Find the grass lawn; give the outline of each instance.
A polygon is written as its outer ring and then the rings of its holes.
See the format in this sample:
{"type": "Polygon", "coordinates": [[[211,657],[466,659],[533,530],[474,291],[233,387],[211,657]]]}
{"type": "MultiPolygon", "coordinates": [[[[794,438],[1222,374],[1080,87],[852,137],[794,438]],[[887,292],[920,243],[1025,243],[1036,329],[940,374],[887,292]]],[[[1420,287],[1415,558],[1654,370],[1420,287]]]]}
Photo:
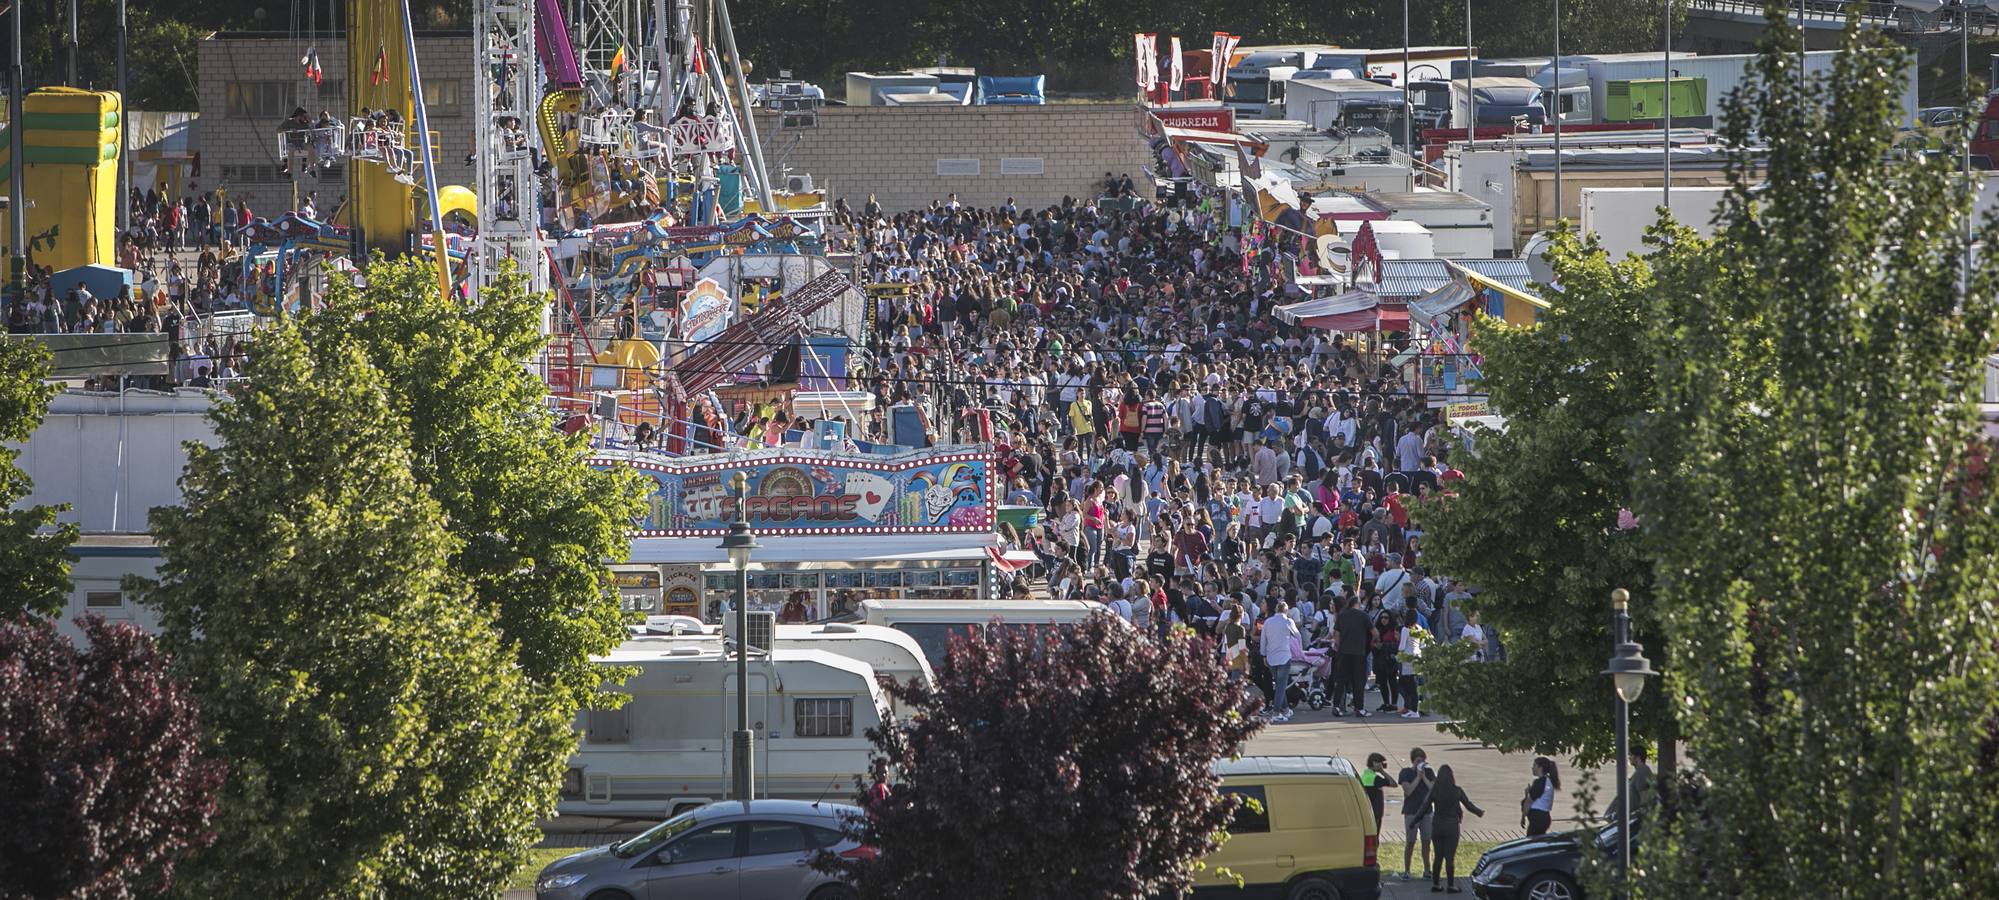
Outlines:
{"type": "MultiPolygon", "coordinates": [[[[1493,846],[1495,842],[1464,841],[1459,844],[1455,857],[1456,874],[1461,883],[1468,880],[1481,854],[1493,846]]],[[[1403,843],[1380,843],[1378,857],[1383,880],[1385,882],[1397,877],[1402,871],[1403,843]]],[[[1422,872],[1422,862],[1412,853],[1410,869],[1412,880],[1419,878],[1422,872]]]]}
{"type": "Polygon", "coordinates": [[[579,852],[582,848],[531,848],[529,852],[528,861],[515,874],[507,886],[507,890],[532,890],[536,878],[544,867],[558,859],[579,852]]]}

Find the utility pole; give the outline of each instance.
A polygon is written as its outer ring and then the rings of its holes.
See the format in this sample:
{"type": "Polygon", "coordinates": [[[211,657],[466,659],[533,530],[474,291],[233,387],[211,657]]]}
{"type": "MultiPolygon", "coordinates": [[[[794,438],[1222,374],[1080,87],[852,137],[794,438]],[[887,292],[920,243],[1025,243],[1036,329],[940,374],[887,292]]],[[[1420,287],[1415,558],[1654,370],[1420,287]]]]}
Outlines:
{"type": "Polygon", "coordinates": [[[131,111],[128,95],[128,62],[127,0],[118,0],[116,10],[117,91],[120,99],[119,130],[119,160],[116,225],[120,236],[126,234],[129,223],[129,197],[131,186],[129,134],[128,122],[131,111]]]}
{"type": "Polygon", "coordinates": [[[67,39],[67,70],[65,86],[78,86],[78,63],[78,0],[69,0],[69,23],[67,39]]]}
{"type": "Polygon", "coordinates": [[[23,72],[22,23],[24,0],[14,0],[11,18],[11,41],[9,93],[9,141],[10,145],[9,184],[10,251],[8,290],[13,302],[26,302],[26,258],[25,193],[23,110],[24,78],[23,72]]]}

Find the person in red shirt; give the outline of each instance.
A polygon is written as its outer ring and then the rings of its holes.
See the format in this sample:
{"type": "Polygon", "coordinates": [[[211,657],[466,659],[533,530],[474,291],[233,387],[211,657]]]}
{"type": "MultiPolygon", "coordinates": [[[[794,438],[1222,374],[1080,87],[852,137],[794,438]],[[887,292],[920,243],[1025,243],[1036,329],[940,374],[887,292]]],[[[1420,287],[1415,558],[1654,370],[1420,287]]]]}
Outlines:
{"type": "Polygon", "coordinates": [[[1390,518],[1397,528],[1406,530],[1409,525],[1409,518],[1405,496],[1400,491],[1391,489],[1384,499],[1384,504],[1390,512],[1390,518]]]}

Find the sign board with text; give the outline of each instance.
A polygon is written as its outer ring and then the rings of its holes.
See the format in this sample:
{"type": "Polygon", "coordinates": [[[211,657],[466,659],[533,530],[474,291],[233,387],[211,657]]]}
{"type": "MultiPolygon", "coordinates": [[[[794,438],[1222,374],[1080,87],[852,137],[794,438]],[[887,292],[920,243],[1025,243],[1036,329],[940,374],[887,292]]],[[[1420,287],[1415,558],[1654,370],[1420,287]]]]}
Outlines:
{"type": "Polygon", "coordinates": [[[991,532],[996,519],[989,453],[957,447],[883,456],[804,450],[794,448],[696,456],[685,459],[593,458],[591,464],[600,468],[631,467],[650,480],[645,512],[632,526],[634,537],[723,535],[737,514],[731,483],[737,472],[746,476],[748,522],[757,533],[769,535],[810,535],[953,533],[991,532]]]}

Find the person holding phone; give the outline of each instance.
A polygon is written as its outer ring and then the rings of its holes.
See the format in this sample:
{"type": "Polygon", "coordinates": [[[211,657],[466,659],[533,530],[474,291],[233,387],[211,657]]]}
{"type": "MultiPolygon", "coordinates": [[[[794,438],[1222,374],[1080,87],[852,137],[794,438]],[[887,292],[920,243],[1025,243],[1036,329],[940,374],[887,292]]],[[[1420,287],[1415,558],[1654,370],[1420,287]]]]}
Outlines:
{"type": "Polygon", "coordinates": [[[1420,746],[1409,752],[1410,765],[1398,772],[1397,781],[1403,792],[1403,816],[1405,824],[1404,864],[1401,880],[1409,881],[1411,857],[1420,837],[1424,879],[1434,879],[1432,849],[1432,819],[1429,798],[1436,775],[1427,767],[1427,754],[1420,746]]]}

